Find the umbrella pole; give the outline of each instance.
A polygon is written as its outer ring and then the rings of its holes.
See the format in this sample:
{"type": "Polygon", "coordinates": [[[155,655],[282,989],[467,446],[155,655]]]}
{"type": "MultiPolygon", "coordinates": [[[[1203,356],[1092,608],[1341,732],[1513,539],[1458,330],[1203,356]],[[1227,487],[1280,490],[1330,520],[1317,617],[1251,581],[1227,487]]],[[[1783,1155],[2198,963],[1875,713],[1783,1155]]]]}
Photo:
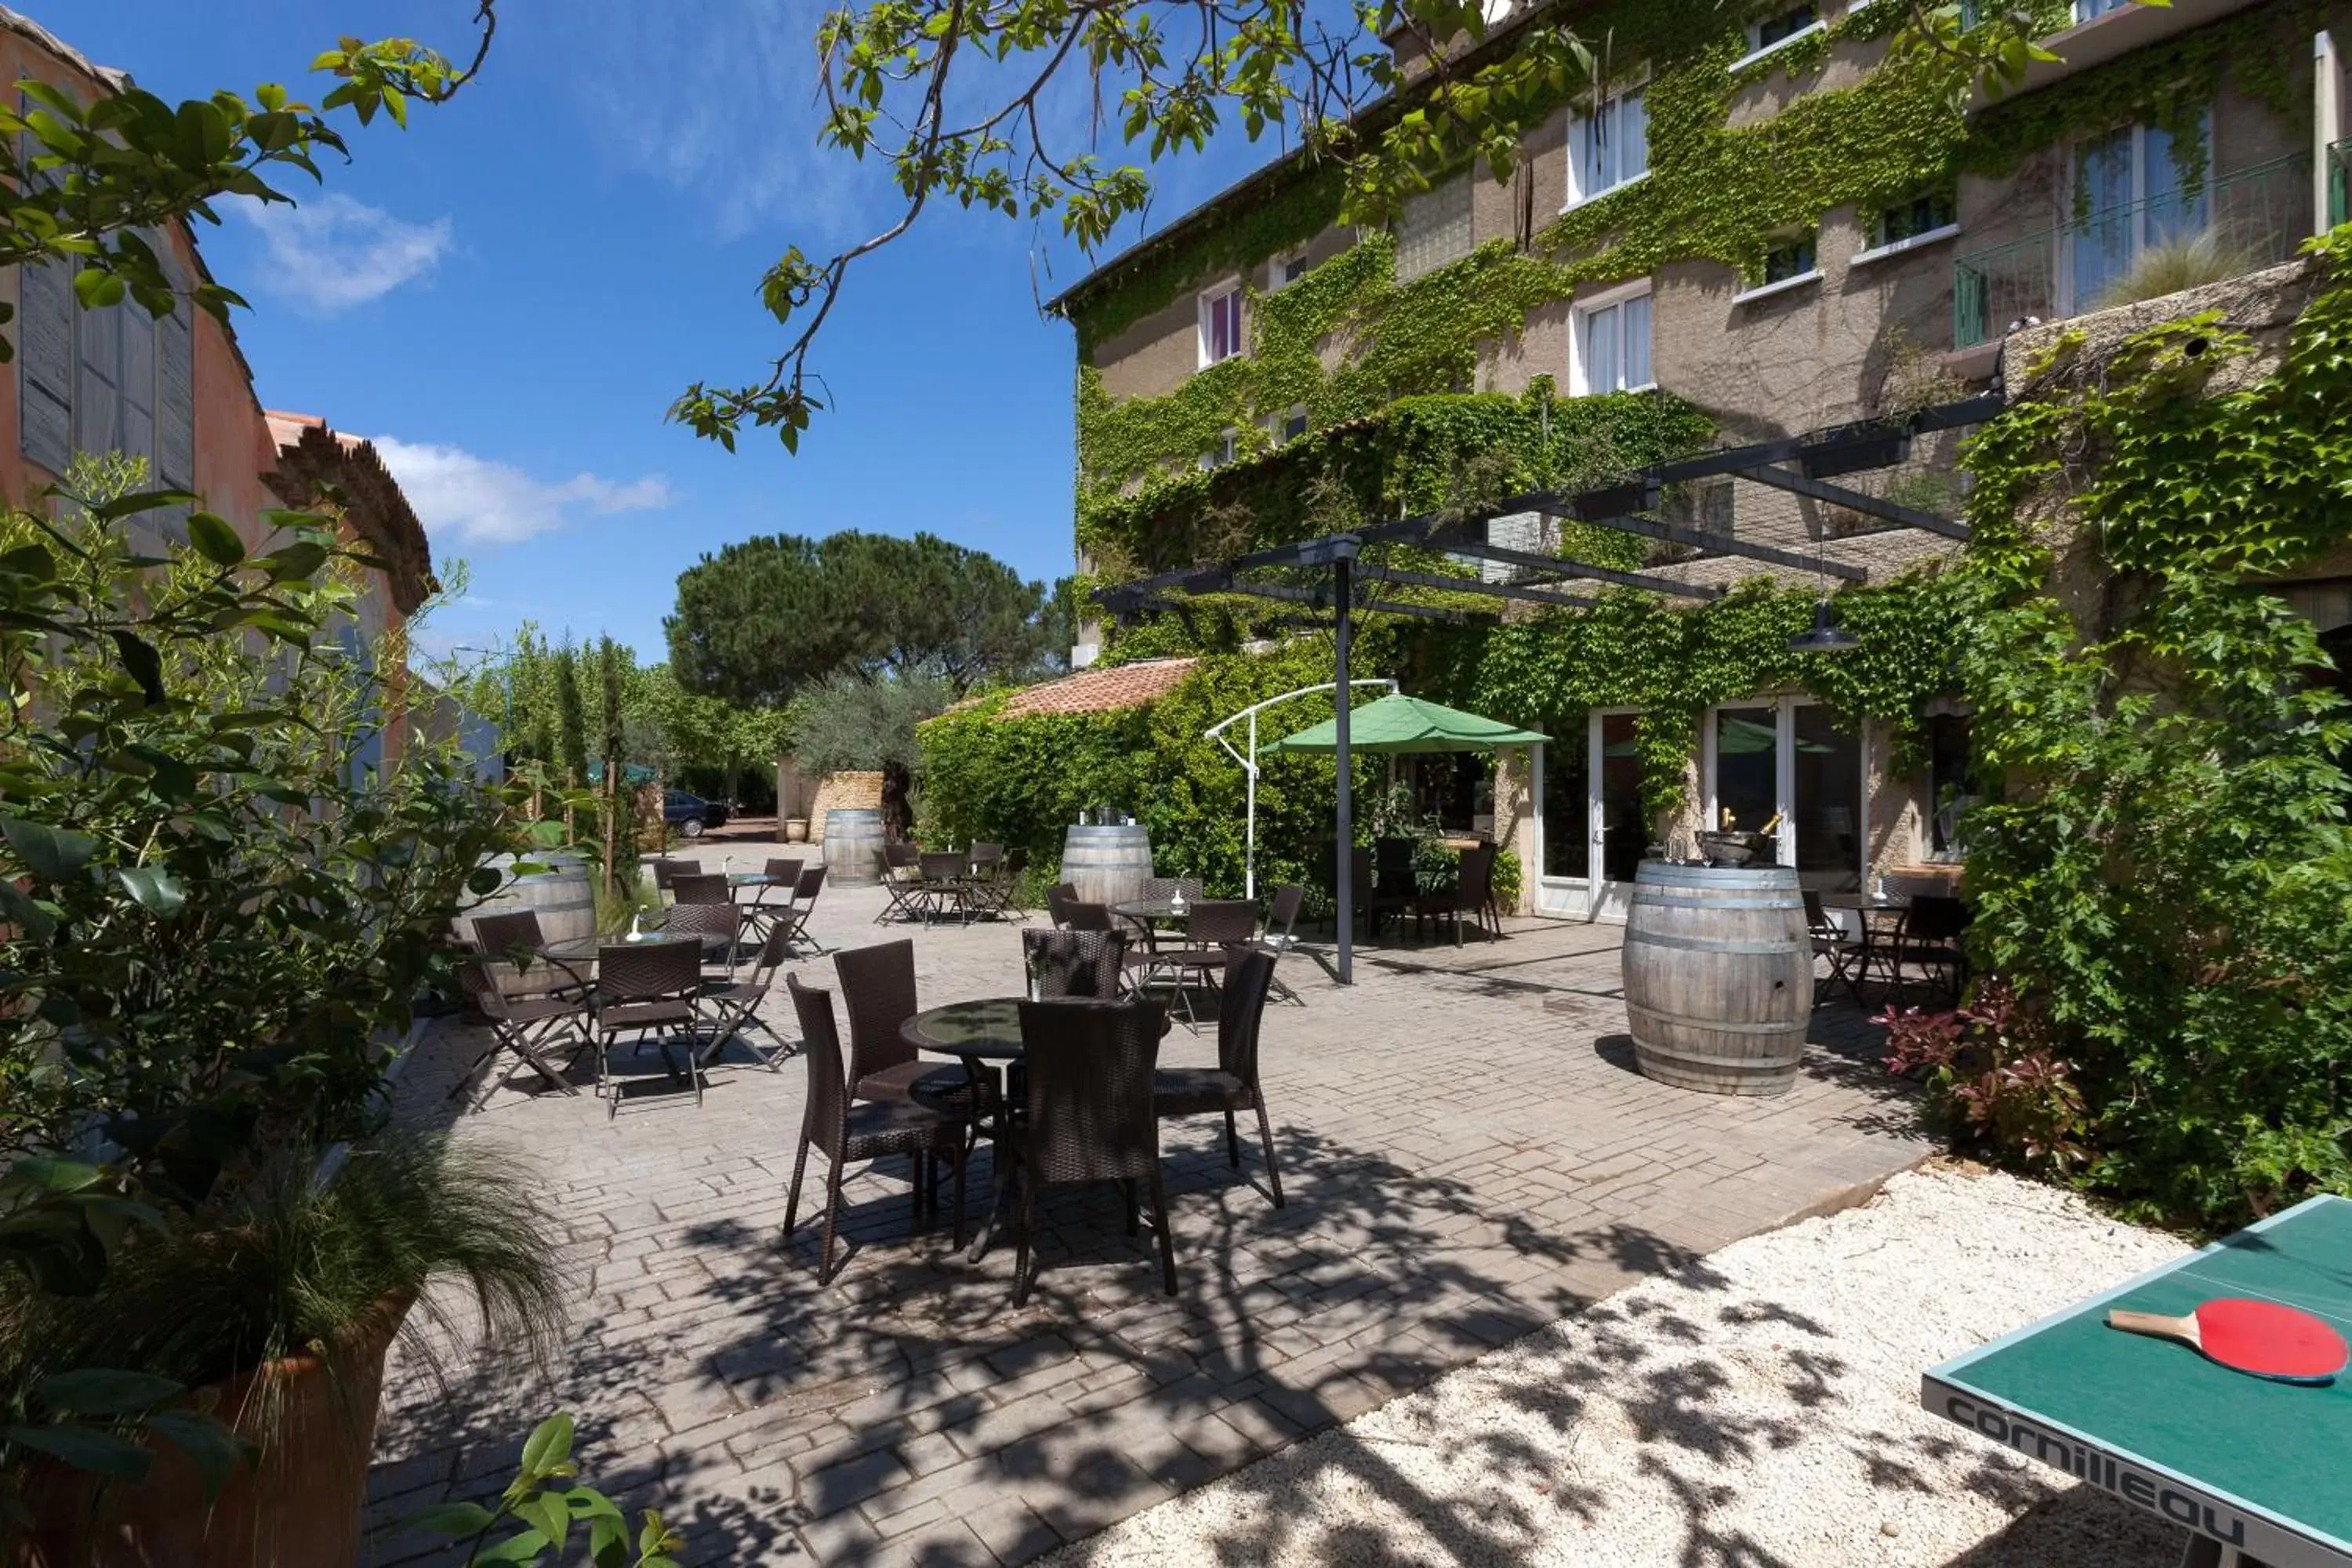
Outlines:
{"type": "Polygon", "coordinates": [[[1341,985],[1352,984],[1352,815],[1350,741],[1350,615],[1352,600],[1352,558],[1344,552],[1333,563],[1337,612],[1336,637],[1336,726],[1337,802],[1335,829],[1335,899],[1337,909],[1337,973],[1341,985]]]}

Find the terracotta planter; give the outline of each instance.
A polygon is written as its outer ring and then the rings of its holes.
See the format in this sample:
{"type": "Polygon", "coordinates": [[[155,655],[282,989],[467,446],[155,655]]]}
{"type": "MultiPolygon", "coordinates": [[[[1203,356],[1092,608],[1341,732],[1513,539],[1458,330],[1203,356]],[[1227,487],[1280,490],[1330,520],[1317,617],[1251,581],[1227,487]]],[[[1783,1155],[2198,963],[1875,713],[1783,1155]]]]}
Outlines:
{"type": "Polygon", "coordinates": [[[783,824],[785,841],[792,843],[805,843],[809,835],[809,823],[807,818],[787,818],[783,824]]]}
{"type": "Polygon", "coordinates": [[[78,1472],[57,1470],[35,1482],[37,1521],[27,1563],[33,1568],[351,1568],[360,1550],[366,1485],[386,1353],[414,1298],[387,1298],[369,1318],[347,1330],[328,1354],[290,1357],[215,1384],[215,1412],[246,1436],[267,1436],[257,1458],[240,1466],[216,1500],[207,1502],[201,1476],[175,1447],[160,1443],[147,1478],[136,1486],[105,1486],[78,1472]],[[263,1433],[263,1412],[279,1401],[279,1415],[263,1433]]]}

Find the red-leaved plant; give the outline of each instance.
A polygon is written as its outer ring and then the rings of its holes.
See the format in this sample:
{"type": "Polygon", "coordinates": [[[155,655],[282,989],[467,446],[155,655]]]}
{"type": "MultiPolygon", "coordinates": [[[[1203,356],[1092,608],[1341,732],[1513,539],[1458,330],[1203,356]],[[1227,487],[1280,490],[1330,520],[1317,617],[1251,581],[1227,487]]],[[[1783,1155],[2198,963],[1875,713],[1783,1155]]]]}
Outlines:
{"type": "Polygon", "coordinates": [[[2043,1016],[1997,978],[1980,983],[1970,1004],[1954,1011],[1929,1013],[1917,1008],[1889,1009],[1877,1019],[1888,1031],[1887,1067],[1892,1073],[1922,1075],[1933,1106],[1955,1134],[1989,1146],[1989,1151],[2038,1171],[2063,1176],[2085,1163],[2084,1096],[2043,1016]]]}

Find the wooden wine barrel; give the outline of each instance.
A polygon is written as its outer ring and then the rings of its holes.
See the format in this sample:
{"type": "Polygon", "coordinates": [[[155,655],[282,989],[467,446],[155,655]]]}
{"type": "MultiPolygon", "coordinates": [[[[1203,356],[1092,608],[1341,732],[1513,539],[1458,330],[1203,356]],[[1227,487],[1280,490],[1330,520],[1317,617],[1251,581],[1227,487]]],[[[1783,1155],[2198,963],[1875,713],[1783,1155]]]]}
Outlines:
{"type": "Polygon", "coordinates": [[[1789,867],[1713,868],[1643,860],[1638,869],[1622,951],[1624,995],[1639,1065],[1645,1075],[1665,1083],[1706,1092],[1754,1096],[1779,1095],[1792,1087],[1806,1037],[1813,994],[1811,947],[1797,870],[1789,867]]]}
{"type": "Polygon", "coordinates": [[[823,851],[829,883],[835,886],[869,886],[880,882],[884,830],[879,810],[834,807],[825,814],[823,831],[823,851]]]}
{"type": "Polygon", "coordinates": [[[1066,831],[1061,870],[1062,880],[1074,886],[1081,902],[1112,904],[1135,900],[1142,896],[1144,881],[1152,875],[1151,851],[1147,830],[1140,826],[1072,826],[1066,831]]]}
{"type": "Polygon", "coordinates": [[[467,908],[455,921],[459,934],[470,940],[474,920],[479,916],[528,910],[537,916],[542,938],[551,942],[585,938],[596,933],[595,911],[591,874],[586,861],[580,855],[561,851],[534,851],[520,855],[494,856],[484,863],[508,878],[498,891],[467,908]],[[519,861],[535,868],[519,876],[508,875],[519,861]]]}

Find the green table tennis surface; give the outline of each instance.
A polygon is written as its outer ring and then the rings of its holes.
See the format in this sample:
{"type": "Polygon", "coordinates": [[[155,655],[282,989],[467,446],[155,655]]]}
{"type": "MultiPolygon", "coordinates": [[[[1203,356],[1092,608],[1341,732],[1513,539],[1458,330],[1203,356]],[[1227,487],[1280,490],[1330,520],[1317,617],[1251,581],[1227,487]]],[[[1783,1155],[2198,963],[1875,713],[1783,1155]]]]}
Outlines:
{"type": "Polygon", "coordinates": [[[2317,1314],[2352,1341],[2352,1200],[2315,1198],[2165,1268],[1938,1367],[1930,1375],[2228,1497],[2352,1557],[2352,1374],[2318,1386],[2275,1383],[2224,1369],[2181,1344],[2109,1329],[2104,1320],[2110,1306],[2183,1316],[2215,1297],[2241,1297],[2280,1302],[2317,1314]]]}

